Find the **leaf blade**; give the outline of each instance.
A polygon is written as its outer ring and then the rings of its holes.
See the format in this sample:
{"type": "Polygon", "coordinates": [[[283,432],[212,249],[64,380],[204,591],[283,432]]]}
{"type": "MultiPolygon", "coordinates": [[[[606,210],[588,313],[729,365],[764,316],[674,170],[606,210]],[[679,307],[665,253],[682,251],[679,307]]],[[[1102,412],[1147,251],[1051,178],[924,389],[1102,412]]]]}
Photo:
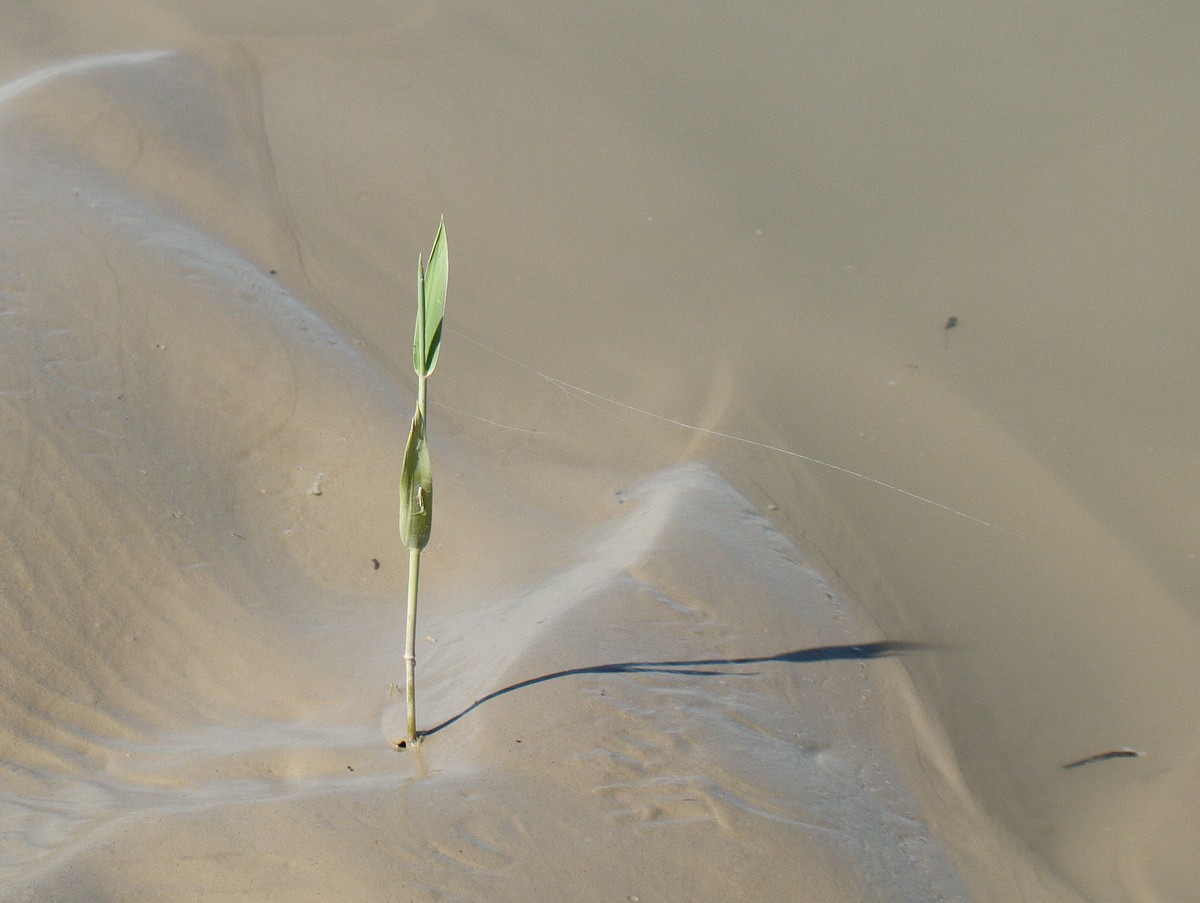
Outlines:
{"type": "Polygon", "coordinates": [[[425,352],[426,341],[425,336],[426,301],[425,288],[425,264],[419,255],[418,262],[418,296],[417,315],[413,343],[413,364],[414,370],[418,376],[424,375],[425,352]]]}
{"type": "Polygon", "coordinates": [[[421,272],[422,295],[421,302],[423,306],[421,313],[423,332],[423,370],[418,370],[418,374],[427,377],[434,371],[439,355],[448,281],[448,245],[442,217],[430,254],[427,267],[421,272]]]}
{"type": "Polygon", "coordinates": [[[424,549],[429,540],[432,524],[433,485],[431,461],[428,450],[424,418],[419,410],[414,415],[404,455],[400,485],[400,506],[399,527],[402,541],[409,549],[424,549]]]}

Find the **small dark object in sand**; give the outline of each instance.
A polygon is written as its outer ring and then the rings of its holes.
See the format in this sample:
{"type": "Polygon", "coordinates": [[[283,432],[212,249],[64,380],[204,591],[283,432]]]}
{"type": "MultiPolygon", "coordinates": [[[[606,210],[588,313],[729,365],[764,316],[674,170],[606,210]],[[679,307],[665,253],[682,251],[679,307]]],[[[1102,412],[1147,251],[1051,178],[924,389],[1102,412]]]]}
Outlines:
{"type": "Polygon", "coordinates": [[[1094,763],[1111,759],[1140,757],[1144,754],[1127,747],[1122,749],[1108,751],[1092,755],[1061,766],[1065,769],[1071,769],[1094,763]]]}
{"type": "Polygon", "coordinates": [[[958,318],[955,316],[950,316],[947,321],[944,328],[947,330],[954,328],[958,325],[958,318]]]}

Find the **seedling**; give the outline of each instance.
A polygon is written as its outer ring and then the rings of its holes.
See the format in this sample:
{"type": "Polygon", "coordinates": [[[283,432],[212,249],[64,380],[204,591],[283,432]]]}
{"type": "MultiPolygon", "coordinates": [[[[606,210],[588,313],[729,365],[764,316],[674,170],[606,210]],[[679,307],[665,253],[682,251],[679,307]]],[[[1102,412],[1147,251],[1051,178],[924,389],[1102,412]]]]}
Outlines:
{"type": "Polygon", "coordinates": [[[427,381],[437,363],[440,346],[448,277],[447,245],[443,219],[440,223],[427,265],[418,257],[418,307],[413,347],[413,366],[418,378],[417,402],[404,454],[400,488],[399,528],[402,540],[409,550],[406,645],[405,650],[407,715],[406,738],[398,744],[401,748],[417,743],[415,704],[415,645],[417,604],[421,553],[429,541],[431,531],[433,502],[432,470],[427,444],[427,381]]]}

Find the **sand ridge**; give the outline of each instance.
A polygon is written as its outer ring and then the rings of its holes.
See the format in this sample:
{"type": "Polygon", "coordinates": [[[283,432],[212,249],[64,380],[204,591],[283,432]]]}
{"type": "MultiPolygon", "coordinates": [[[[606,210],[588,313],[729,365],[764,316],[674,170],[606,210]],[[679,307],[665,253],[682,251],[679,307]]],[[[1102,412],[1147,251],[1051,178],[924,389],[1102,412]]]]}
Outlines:
{"type": "MultiPolygon", "coordinates": [[[[563,680],[561,705],[538,704],[545,690],[514,693],[432,734],[418,755],[402,756],[386,743],[387,636],[396,630],[394,553],[385,585],[371,589],[368,550],[389,506],[370,486],[397,446],[399,387],[254,264],[183,217],[160,193],[113,177],[127,167],[79,155],[80,141],[35,126],[60,87],[71,97],[104,89],[109,119],[139,133],[119,86],[139,85],[130,108],[154,106],[133,76],[148,66],[165,68],[161,91],[182,92],[170,73],[185,70],[202,101],[208,90],[193,61],[159,53],[113,57],[56,69],[8,91],[5,113],[42,141],[34,158],[10,148],[7,192],[17,210],[36,211],[36,223],[5,235],[12,256],[27,262],[22,288],[8,293],[9,336],[9,419],[27,452],[10,458],[9,560],[26,563],[23,586],[9,583],[10,610],[22,626],[5,634],[10,666],[6,872],[17,898],[94,888],[114,895],[136,868],[141,892],[221,892],[222,884],[187,853],[217,823],[276,808],[289,822],[306,809],[353,810],[367,796],[404,794],[414,779],[432,783],[434,796],[457,795],[466,775],[483,771],[482,810],[414,833],[400,862],[422,874],[415,887],[496,889],[502,874],[532,883],[567,880],[529,858],[565,829],[611,840],[594,855],[597,870],[638,855],[647,866],[621,878],[651,890],[666,879],[648,864],[661,860],[638,826],[703,835],[790,850],[787,835],[812,832],[845,860],[821,880],[805,869],[813,885],[861,899],[864,886],[884,887],[908,860],[900,845],[873,865],[855,852],[863,832],[929,848],[931,881],[954,884],[932,838],[854,779],[831,801],[825,784],[844,771],[821,740],[797,761],[834,767],[804,791],[813,801],[792,803],[772,731],[756,723],[755,706],[737,716],[738,737],[703,739],[694,726],[730,717],[687,678],[705,669],[669,668],[646,689],[651,698],[618,704],[603,691],[600,714],[572,704],[578,682],[563,680]],[[536,779],[485,727],[514,705],[530,741],[552,743],[536,779]],[[698,759],[694,773],[678,766],[713,743],[749,754],[762,732],[770,746],[736,776],[698,759]],[[558,811],[535,831],[531,812],[494,826],[497,791],[502,812],[535,787],[536,812],[558,811]],[[143,841],[193,864],[181,872],[135,865],[143,841]],[[629,722],[593,743],[579,743],[579,725],[629,722]],[[683,722],[663,733],[653,696],[663,694],[683,722]],[[475,853],[454,852],[438,831],[467,835],[475,853]],[[780,775],[774,791],[754,786],[768,765],[780,775]],[[547,780],[546,767],[567,768],[565,780],[547,780]],[[366,523],[334,538],[357,516],[366,523]]],[[[661,539],[668,525],[693,522],[717,534],[746,529],[747,505],[712,472],[689,465],[629,494],[616,532],[605,538],[592,527],[571,543],[584,558],[488,609],[497,626],[481,628],[478,610],[445,611],[435,590],[424,621],[439,647],[428,658],[428,718],[493,689],[553,629],[557,658],[603,647],[571,648],[593,630],[557,623],[574,609],[634,598],[634,611],[618,620],[627,636],[649,598],[682,622],[699,655],[713,612],[694,611],[693,590],[654,588],[645,559],[657,570],[713,554],[661,539]]],[[[694,899],[725,897],[750,874],[733,859],[726,878],[689,891],[694,899]]],[[[289,831],[280,822],[272,833],[293,837],[295,859],[325,834],[315,826],[289,831]]],[[[253,891],[261,900],[295,893],[283,882],[253,891]]],[[[698,882],[693,865],[680,861],[676,880],[698,882]]],[[[609,898],[615,875],[583,894],[609,898]]],[[[390,873],[399,863],[383,858],[373,866],[390,873]]],[[[365,819],[363,843],[380,828],[365,819]]],[[[255,854],[239,868],[257,875],[255,854]]]]}

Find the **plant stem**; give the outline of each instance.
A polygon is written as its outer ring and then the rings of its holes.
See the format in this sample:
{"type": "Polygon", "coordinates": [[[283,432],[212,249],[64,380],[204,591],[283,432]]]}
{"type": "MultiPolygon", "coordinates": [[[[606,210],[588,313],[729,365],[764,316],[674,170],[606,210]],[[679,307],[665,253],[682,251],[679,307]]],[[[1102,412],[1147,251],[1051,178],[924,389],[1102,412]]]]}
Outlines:
{"type": "Polygon", "coordinates": [[[414,745],[417,739],[415,703],[415,646],[417,601],[421,548],[410,549],[407,612],[407,629],[405,653],[404,657],[406,668],[407,730],[407,745],[414,745]]]}
{"type": "MultiPolygon", "coordinates": [[[[406,677],[407,725],[407,745],[415,745],[417,738],[415,704],[415,643],[417,606],[419,582],[420,559],[422,548],[410,548],[407,611],[407,622],[405,656],[406,677]]],[[[427,399],[427,378],[419,375],[418,387],[417,410],[423,420],[425,416],[427,399]]]]}

